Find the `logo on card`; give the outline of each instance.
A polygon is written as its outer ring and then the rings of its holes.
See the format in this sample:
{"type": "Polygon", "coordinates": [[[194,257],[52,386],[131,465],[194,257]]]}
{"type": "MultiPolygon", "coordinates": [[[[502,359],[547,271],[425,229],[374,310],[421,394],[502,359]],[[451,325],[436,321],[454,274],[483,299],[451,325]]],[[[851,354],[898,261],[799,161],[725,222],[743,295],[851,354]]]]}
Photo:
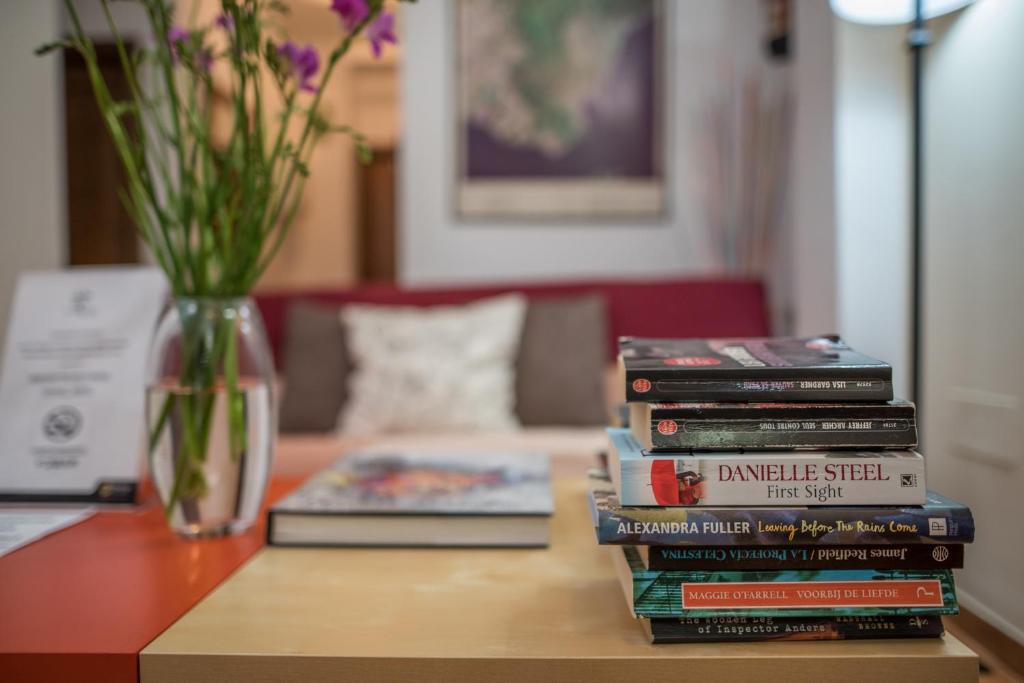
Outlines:
{"type": "Polygon", "coordinates": [[[646,379],[641,378],[633,381],[632,386],[633,390],[638,393],[645,393],[650,391],[652,385],[650,381],[646,379]]]}
{"type": "Polygon", "coordinates": [[[83,421],[81,413],[75,408],[68,406],[60,406],[50,410],[44,417],[42,427],[44,436],[53,443],[64,443],[70,441],[80,432],[83,421]]]}
{"type": "Polygon", "coordinates": [[[659,433],[663,435],[671,435],[676,433],[678,427],[676,422],[673,420],[661,420],[658,424],[657,428],[659,433]]]}
{"type": "Polygon", "coordinates": [[[71,293],[70,304],[70,312],[77,316],[87,317],[95,315],[96,311],[93,302],[93,292],[88,289],[78,289],[71,293]]]}

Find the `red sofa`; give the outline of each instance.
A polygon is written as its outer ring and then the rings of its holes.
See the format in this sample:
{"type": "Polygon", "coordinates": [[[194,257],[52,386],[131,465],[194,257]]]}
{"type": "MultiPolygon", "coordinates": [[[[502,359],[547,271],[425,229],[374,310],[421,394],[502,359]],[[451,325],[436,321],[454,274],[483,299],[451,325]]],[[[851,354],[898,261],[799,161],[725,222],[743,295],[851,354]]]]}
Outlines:
{"type": "Polygon", "coordinates": [[[530,298],[558,297],[588,293],[601,293],[606,300],[609,320],[608,336],[610,353],[614,356],[617,348],[616,339],[623,335],[655,337],[721,337],[766,336],[770,333],[763,286],[759,281],[724,279],[669,279],[665,280],[604,280],[456,287],[403,289],[391,286],[364,286],[348,289],[257,293],[255,298],[263,316],[278,367],[282,367],[287,307],[291,301],[302,299],[333,304],[358,303],[425,306],[462,303],[507,292],[520,292],[530,298]]]}

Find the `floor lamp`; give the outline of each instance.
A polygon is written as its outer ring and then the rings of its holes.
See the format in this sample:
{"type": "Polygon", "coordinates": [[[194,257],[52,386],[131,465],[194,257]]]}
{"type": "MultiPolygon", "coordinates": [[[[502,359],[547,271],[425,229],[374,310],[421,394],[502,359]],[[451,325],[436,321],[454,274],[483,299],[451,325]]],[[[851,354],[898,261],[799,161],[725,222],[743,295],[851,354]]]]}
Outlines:
{"type": "Polygon", "coordinates": [[[923,154],[922,125],[923,106],[922,95],[923,51],[931,39],[925,24],[926,20],[963,8],[974,0],[830,0],[831,9],[839,18],[856,23],[874,25],[888,25],[909,24],[907,43],[911,57],[911,247],[911,399],[921,404],[921,377],[923,296],[922,249],[923,154]]]}

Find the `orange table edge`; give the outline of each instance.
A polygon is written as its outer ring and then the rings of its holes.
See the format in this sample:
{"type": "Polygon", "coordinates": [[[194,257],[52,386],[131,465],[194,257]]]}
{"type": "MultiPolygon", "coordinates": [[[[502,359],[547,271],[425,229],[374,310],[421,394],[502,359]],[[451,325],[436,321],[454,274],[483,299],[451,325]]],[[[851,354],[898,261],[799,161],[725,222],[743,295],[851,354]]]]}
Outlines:
{"type": "MultiPolygon", "coordinates": [[[[150,495],[143,505],[124,510],[103,510],[84,522],[58,532],[0,558],[0,680],[28,683],[73,680],[89,683],[138,683],[140,651],[259,550],[265,543],[264,517],[246,533],[228,538],[185,541],[169,530],[158,502],[150,495]]],[[[266,500],[274,501],[302,481],[297,478],[282,478],[273,480],[266,500]]]]}

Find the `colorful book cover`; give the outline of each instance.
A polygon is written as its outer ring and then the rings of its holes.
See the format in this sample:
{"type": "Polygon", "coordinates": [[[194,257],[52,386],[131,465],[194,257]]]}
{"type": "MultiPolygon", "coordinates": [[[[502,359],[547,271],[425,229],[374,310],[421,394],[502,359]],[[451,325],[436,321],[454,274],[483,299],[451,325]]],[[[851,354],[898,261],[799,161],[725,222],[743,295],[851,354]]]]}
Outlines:
{"type": "Polygon", "coordinates": [[[729,571],[663,571],[645,569],[634,547],[611,548],[620,567],[620,577],[631,583],[631,609],[641,617],[788,616],[799,617],[913,615],[957,614],[958,610],[952,575],[950,570],[873,570],[729,571]]]}
{"type": "Polygon", "coordinates": [[[899,616],[777,617],[657,618],[643,621],[653,643],[741,642],[765,641],[833,640],[895,638],[921,638],[942,636],[944,630],[941,617],[928,615],[899,616]]]}
{"type": "Polygon", "coordinates": [[[632,403],[629,424],[633,434],[643,447],[653,451],[768,450],[782,450],[798,448],[842,449],[847,448],[913,448],[918,444],[914,403],[902,400],[880,403],[766,403],[720,402],[632,403]]]}
{"type": "Polygon", "coordinates": [[[974,520],[968,507],[930,491],[923,506],[723,507],[622,507],[605,472],[593,472],[590,477],[592,514],[599,543],[617,545],[689,546],[736,546],[769,545],[783,546],[929,543],[956,544],[973,542],[974,520]]]}
{"type": "Polygon", "coordinates": [[[853,451],[790,451],[783,453],[750,452],[746,453],[653,453],[645,450],[627,429],[608,428],[611,472],[621,503],[632,506],[775,505],[921,505],[926,495],[924,458],[916,452],[900,450],[853,451]]]}
{"type": "Polygon", "coordinates": [[[882,544],[878,545],[830,546],[638,546],[637,550],[645,567],[654,570],[785,570],[810,569],[950,569],[963,567],[964,548],[962,544],[882,544]]]}
{"type": "Polygon", "coordinates": [[[340,459],[272,507],[271,515],[303,514],[359,515],[551,515],[553,510],[548,457],[540,454],[526,453],[355,453],[340,459]]]}
{"type": "Polygon", "coordinates": [[[624,337],[619,340],[620,356],[625,378],[627,401],[887,401],[892,399],[891,368],[888,364],[856,352],[836,337],[798,338],[694,339],[648,339],[624,337]]]}

